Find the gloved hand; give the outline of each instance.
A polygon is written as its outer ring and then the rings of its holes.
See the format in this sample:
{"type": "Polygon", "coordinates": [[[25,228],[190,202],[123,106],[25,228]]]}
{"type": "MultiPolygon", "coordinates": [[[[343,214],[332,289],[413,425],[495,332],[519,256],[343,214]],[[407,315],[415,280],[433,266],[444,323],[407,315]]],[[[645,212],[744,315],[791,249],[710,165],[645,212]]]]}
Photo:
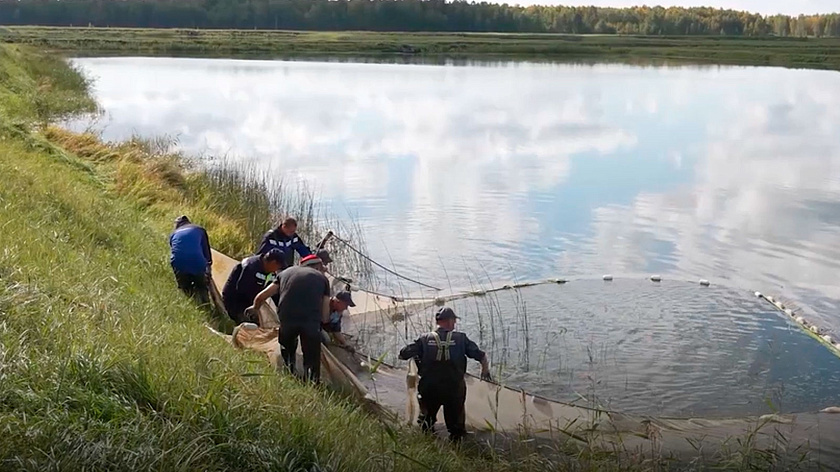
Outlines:
{"type": "Polygon", "coordinates": [[[490,371],[483,371],[480,376],[480,379],[483,381],[492,382],[492,378],[489,372],[490,371]]]}

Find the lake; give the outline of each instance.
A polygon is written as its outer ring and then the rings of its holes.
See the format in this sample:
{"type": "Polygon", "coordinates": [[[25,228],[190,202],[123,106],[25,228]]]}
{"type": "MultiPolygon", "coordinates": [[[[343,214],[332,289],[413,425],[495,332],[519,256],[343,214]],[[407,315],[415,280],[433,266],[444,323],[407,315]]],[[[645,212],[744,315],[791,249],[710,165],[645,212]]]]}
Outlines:
{"type": "MultiPolygon", "coordinates": [[[[814,411],[840,404],[840,358],[807,335],[765,301],[743,291],[721,286],[702,287],[699,283],[622,279],[610,281],[577,279],[563,285],[547,284],[449,302],[462,317],[459,326],[487,351],[500,381],[555,400],[635,414],[677,417],[725,417],[814,411]]],[[[357,337],[369,353],[387,353],[386,362],[400,364],[395,355],[404,344],[431,329],[434,307],[395,323],[381,316],[344,323],[344,330],[357,337]]],[[[478,363],[471,363],[472,373],[479,374],[478,363]]]]}
{"type": "MultiPolygon", "coordinates": [[[[837,72],[745,67],[692,66],[662,67],[615,64],[569,64],[512,62],[441,64],[416,64],[124,57],[73,59],[95,82],[94,93],[106,113],[98,125],[107,139],[170,135],[184,152],[246,160],[278,176],[305,181],[319,191],[331,213],[355,218],[363,229],[372,257],[417,279],[460,287],[483,283],[563,277],[590,279],[607,273],[638,281],[655,272],[667,281],[708,279],[743,296],[751,289],[781,295],[803,306],[808,318],[829,329],[840,332],[840,86],[837,72]]],[[[531,310],[532,319],[551,320],[558,307],[531,310]]],[[[801,408],[814,408],[821,402],[791,402],[801,408]]],[[[673,411],[701,411],[690,404],[673,411]]],[[[668,303],[658,311],[677,310],[668,303]]]]}

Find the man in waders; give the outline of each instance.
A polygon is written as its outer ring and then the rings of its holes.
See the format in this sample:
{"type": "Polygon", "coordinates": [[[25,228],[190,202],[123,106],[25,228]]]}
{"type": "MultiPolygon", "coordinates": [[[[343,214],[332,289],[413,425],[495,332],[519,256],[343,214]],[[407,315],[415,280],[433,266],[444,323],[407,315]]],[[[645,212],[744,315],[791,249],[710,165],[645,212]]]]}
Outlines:
{"type": "Polygon", "coordinates": [[[330,299],[330,284],[325,275],[322,261],[314,256],[309,256],[301,260],[301,265],[284,269],[270,286],[258,294],[254,301],[254,305],[247,310],[257,312],[265,301],[276,294],[280,294],[277,309],[280,326],[279,341],[281,349],[281,355],[286,366],[291,372],[295,372],[296,352],[299,337],[303,354],[304,378],[316,383],[320,381],[321,324],[329,319],[330,299]]]}
{"type": "Polygon", "coordinates": [[[439,409],[443,407],[446,426],[453,442],[459,441],[466,435],[465,422],[465,411],[466,389],[465,376],[468,357],[482,363],[481,380],[490,381],[489,362],[485,353],[463,333],[455,331],[457,317],[451,308],[441,308],[436,315],[437,330],[422,336],[401,350],[398,357],[403,360],[414,359],[418,366],[419,377],[418,396],[420,411],[419,423],[424,431],[432,433],[439,409]]]}
{"type": "Polygon", "coordinates": [[[259,316],[254,317],[254,312],[246,316],[245,311],[253,302],[257,295],[271,283],[273,275],[282,268],[285,258],[283,252],[278,249],[273,249],[264,254],[251,256],[237,263],[227,280],[222,290],[222,298],[225,309],[231,319],[238,324],[248,322],[259,324],[259,316]]]}
{"type": "Polygon", "coordinates": [[[297,252],[301,258],[308,256],[313,253],[310,249],[302,240],[296,232],[297,228],[297,221],[293,218],[287,218],[278,226],[264,235],[255,254],[262,254],[266,253],[272,249],[279,249],[285,254],[284,267],[290,267],[294,265],[294,253],[297,252]]]}
{"type": "Polygon", "coordinates": [[[187,216],[179,216],[175,222],[175,227],[169,238],[171,250],[170,263],[174,273],[178,287],[186,294],[194,298],[201,304],[210,304],[209,289],[210,271],[212,263],[212,258],[209,240],[206,230],[202,227],[191,223],[187,216]]]}

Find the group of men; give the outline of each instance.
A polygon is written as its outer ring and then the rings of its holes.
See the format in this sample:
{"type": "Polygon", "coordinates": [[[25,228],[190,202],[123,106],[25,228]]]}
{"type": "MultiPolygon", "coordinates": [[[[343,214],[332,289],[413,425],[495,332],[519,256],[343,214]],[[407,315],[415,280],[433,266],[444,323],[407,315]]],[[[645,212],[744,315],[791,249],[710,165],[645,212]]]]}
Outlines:
{"type": "MultiPolygon", "coordinates": [[[[297,233],[297,221],[287,217],[279,226],[265,234],[255,254],[239,262],[229,276],[222,290],[222,302],[228,314],[237,324],[245,322],[259,323],[259,312],[268,299],[274,299],[280,324],[279,339],[282,360],[289,370],[295,373],[296,353],[299,338],[303,355],[303,378],[315,382],[319,382],[322,332],[328,334],[336,344],[350,347],[341,331],[341,321],[344,311],[355,304],[349,291],[332,292],[326,266],[333,261],[326,250],[318,249],[314,255],[297,233]],[[294,265],[294,252],[300,255],[299,265],[294,265]]],[[[399,357],[404,360],[414,359],[419,369],[418,398],[421,412],[419,422],[424,431],[432,431],[439,411],[442,406],[450,439],[458,441],[466,434],[465,425],[466,375],[467,357],[482,363],[481,380],[491,381],[487,355],[462,332],[455,331],[457,317],[451,308],[442,308],[436,314],[437,329],[420,337],[400,351],[399,357]]],[[[170,260],[179,288],[202,303],[210,302],[208,290],[212,260],[208,235],[203,228],[190,222],[185,215],[176,220],[174,232],[170,236],[171,255],[170,260]]]]}
{"type": "MultiPolygon", "coordinates": [[[[294,373],[295,354],[299,337],[303,354],[304,376],[313,381],[319,381],[321,332],[327,333],[335,343],[352,349],[341,331],[341,320],[347,308],[355,306],[349,291],[339,291],[333,294],[328,280],[325,275],[326,265],[333,262],[327,250],[320,249],[314,254],[297,233],[297,221],[287,217],[282,223],[264,235],[255,254],[237,263],[224,284],[221,295],[223,305],[229,317],[237,324],[248,322],[260,324],[259,311],[268,298],[273,298],[282,328],[279,337],[282,359],[294,373]],[[294,266],[295,251],[300,257],[300,265],[294,266]]],[[[207,232],[200,226],[193,224],[185,215],[176,219],[174,232],[170,235],[171,256],[170,260],[179,288],[203,304],[210,304],[209,290],[212,256],[207,232]]]]}

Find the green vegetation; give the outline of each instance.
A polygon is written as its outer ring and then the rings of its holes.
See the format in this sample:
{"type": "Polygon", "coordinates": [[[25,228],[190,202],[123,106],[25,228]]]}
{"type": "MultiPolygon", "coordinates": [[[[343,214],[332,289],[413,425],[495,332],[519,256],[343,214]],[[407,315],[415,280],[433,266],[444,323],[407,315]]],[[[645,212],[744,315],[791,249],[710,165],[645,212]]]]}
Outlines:
{"type": "Polygon", "coordinates": [[[122,54],[302,56],[414,56],[430,58],[458,57],[481,58],[534,58],[552,60],[664,61],[678,63],[704,63],[781,66],[840,70],[840,38],[780,38],[700,37],[588,36],[535,34],[318,32],[219,30],[10,27],[0,29],[0,40],[77,53],[122,54]]]}
{"type": "Polygon", "coordinates": [[[237,0],[127,0],[116,2],[103,2],[99,0],[0,0],[0,18],[12,25],[148,27],[317,30],[504,32],[533,33],[683,35],[788,36],[840,36],[840,14],[791,17],[782,15],[766,16],[740,11],[709,8],[652,7],[610,8],[554,6],[522,6],[460,0],[449,2],[442,0],[251,0],[244,2],[237,0]]]}
{"type": "MultiPolygon", "coordinates": [[[[0,454],[0,470],[425,470],[421,463],[440,470],[493,469],[481,457],[459,454],[405,429],[388,427],[374,420],[344,398],[300,384],[290,376],[276,375],[262,357],[236,350],[204,327],[207,316],[176,290],[168,267],[166,237],[177,199],[182,198],[186,213],[196,212],[216,239],[239,217],[230,208],[218,207],[182,196],[193,188],[190,176],[143,151],[138,143],[115,148],[93,144],[89,137],[79,137],[73,149],[99,149],[99,153],[71,153],[62,148],[72,137],[37,125],[38,120],[70,113],[69,102],[89,110],[85,83],[61,62],[19,47],[0,45],[0,219],[0,454]]],[[[250,234],[231,231],[226,241],[231,247],[250,234]]]]}
{"type": "Polygon", "coordinates": [[[95,102],[86,94],[87,84],[84,78],[74,70],[66,65],[63,60],[52,55],[33,52],[23,54],[19,48],[3,47],[0,51],[0,110],[0,124],[6,126],[13,122],[33,121],[44,122],[63,117],[73,113],[94,111],[95,102]]]}
{"type": "MultiPolygon", "coordinates": [[[[496,471],[519,470],[659,470],[668,465],[665,458],[646,459],[634,451],[605,452],[598,449],[600,432],[595,429],[582,440],[547,444],[528,441],[507,443],[503,455],[489,448],[455,449],[420,435],[415,429],[382,423],[339,394],[301,384],[291,376],[275,373],[261,355],[236,350],[205,327],[209,317],[176,289],[167,261],[166,238],[174,215],[186,212],[208,228],[212,241],[227,252],[248,251],[262,224],[284,206],[306,212],[311,193],[282,199],[265,188],[266,182],[220,168],[204,172],[166,151],[165,143],[134,140],[110,145],[91,135],[71,133],[48,125],[49,121],[96,108],[87,93],[88,83],[62,61],[21,46],[0,45],[0,233],[0,470],[407,470],[496,471]]],[[[779,457],[748,446],[717,458],[727,470],[762,470],[781,463],[779,457]]]]}

